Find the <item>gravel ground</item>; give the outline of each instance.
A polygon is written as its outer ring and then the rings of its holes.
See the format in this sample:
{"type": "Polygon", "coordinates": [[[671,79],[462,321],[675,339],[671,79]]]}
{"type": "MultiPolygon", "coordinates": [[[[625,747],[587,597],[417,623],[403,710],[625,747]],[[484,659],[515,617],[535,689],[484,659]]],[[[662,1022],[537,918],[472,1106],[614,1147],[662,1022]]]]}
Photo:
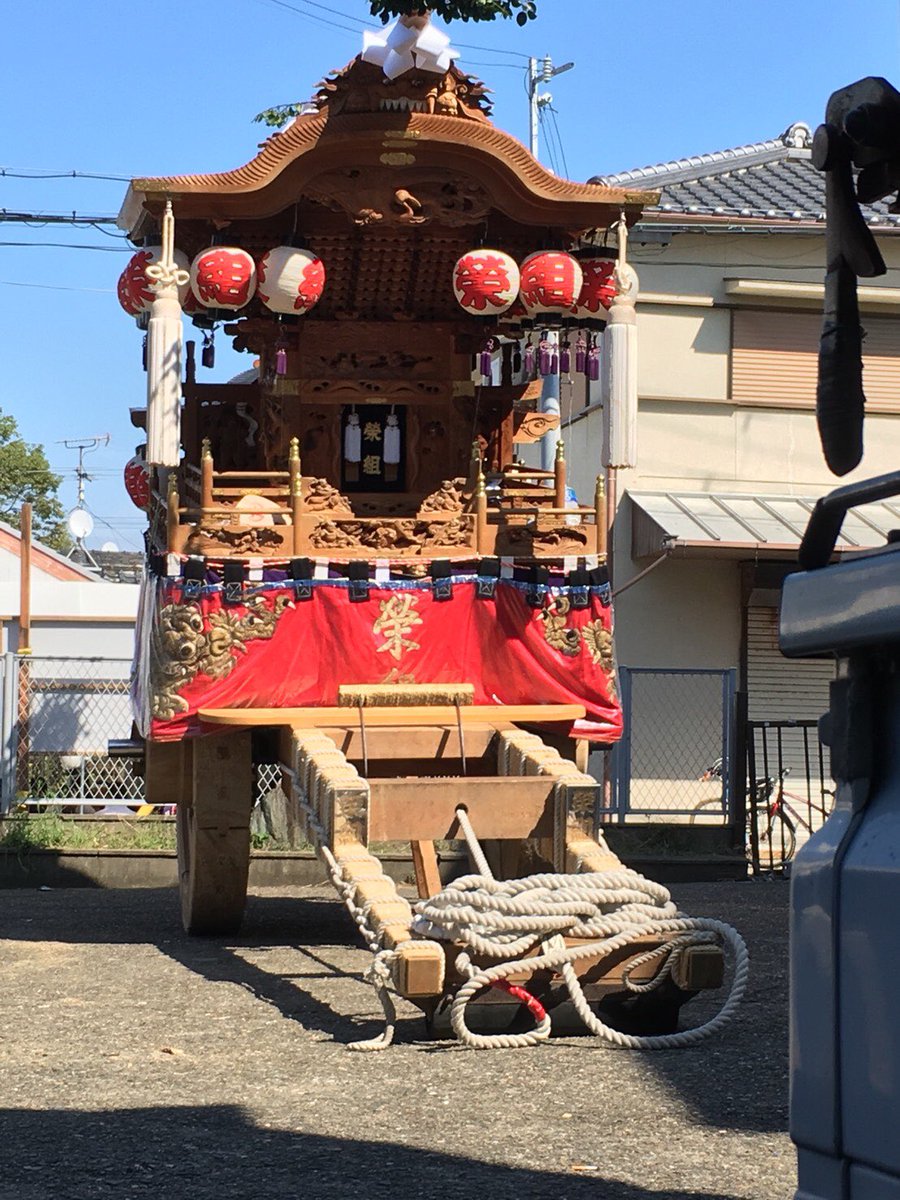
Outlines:
{"type": "Polygon", "coordinates": [[[451,1043],[426,1043],[415,1009],[402,1005],[397,1044],[385,1054],[353,1055],[342,1044],[378,1032],[378,1003],[359,977],[368,960],[345,913],[324,889],[254,892],[242,938],[225,943],[190,940],[181,932],[173,891],[0,891],[0,975],[4,1013],[0,1034],[0,1199],[5,1200],[284,1198],[456,1197],[653,1200],[790,1200],[796,1168],[786,1129],[787,886],[778,882],[675,886],[672,890],[684,911],[728,919],[745,933],[753,960],[752,989],[734,1026],[695,1049],[647,1055],[615,1050],[587,1038],[565,1038],[531,1049],[475,1053],[451,1043]]]}

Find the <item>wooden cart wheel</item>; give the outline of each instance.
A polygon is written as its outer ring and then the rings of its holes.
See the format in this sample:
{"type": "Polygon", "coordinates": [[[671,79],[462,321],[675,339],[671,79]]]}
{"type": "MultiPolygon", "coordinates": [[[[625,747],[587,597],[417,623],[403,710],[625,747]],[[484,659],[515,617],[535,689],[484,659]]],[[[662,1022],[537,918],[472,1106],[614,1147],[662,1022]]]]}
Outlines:
{"type": "Polygon", "coordinates": [[[189,934],[200,936],[230,935],[239,931],[246,903],[250,856],[250,819],[252,803],[252,772],[249,734],[243,732],[219,738],[199,739],[193,749],[193,795],[178,805],[176,822],[180,896],[183,926],[189,934]]]}

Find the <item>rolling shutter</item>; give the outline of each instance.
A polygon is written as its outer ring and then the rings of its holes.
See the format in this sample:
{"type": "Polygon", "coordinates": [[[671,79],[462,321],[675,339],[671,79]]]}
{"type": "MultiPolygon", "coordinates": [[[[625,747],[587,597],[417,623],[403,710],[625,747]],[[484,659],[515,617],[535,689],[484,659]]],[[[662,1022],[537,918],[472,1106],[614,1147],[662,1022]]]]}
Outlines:
{"type": "Polygon", "coordinates": [[[829,683],[834,678],[835,666],[833,659],[786,659],[778,648],[778,608],[758,606],[748,608],[747,647],[747,672],[749,720],[756,721],[816,720],[829,708],[829,683]]]}
{"type": "MultiPolygon", "coordinates": [[[[733,315],[731,378],[731,398],[740,403],[807,408],[815,405],[818,348],[821,331],[821,315],[813,313],[796,313],[753,310],[734,310],[733,315]]],[[[870,411],[900,411],[900,319],[864,316],[862,323],[865,335],[863,346],[863,384],[870,411]]]]}

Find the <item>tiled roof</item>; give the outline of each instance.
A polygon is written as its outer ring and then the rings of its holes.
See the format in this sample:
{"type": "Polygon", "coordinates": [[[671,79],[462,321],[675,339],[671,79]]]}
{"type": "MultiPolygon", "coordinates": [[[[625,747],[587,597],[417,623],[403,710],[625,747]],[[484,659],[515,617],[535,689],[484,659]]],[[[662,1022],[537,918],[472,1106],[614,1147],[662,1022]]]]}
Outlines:
{"type": "MultiPolygon", "coordinates": [[[[798,223],[824,224],[825,177],[811,165],[811,128],[798,121],[776,139],[594,178],[590,181],[612,187],[636,187],[661,191],[660,204],[645,208],[642,225],[659,219],[667,224],[688,220],[692,225],[710,223],[721,224],[744,220],[782,226],[798,223]]],[[[900,215],[888,212],[891,196],[875,204],[862,206],[863,215],[870,225],[890,229],[900,229],[900,215]]]]}

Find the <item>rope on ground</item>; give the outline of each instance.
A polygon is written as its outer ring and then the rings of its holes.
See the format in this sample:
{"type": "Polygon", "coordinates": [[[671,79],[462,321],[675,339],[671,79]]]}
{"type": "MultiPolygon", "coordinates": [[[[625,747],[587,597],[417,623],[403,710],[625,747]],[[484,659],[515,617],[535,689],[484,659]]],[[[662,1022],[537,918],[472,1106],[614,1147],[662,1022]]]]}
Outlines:
{"type": "Polygon", "coordinates": [[[354,887],[343,878],[340,865],[326,844],[327,835],[314,809],[306,800],[297,784],[295,773],[283,766],[283,772],[291,778],[294,797],[315,837],[317,854],[326,866],[331,881],[374,957],[363,978],[374,987],[384,1014],[385,1027],[382,1033],[373,1038],[348,1044],[347,1049],[354,1052],[378,1052],[389,1048],[393,1041],[396,1028],[396,1009],[389,990],[392,978],[391,967],[398,949],[384,949],[377,935],[367,926],[365,908],[356,903],[354,887]]]}
{"type": "Polygon", "coordinates": [[[541,1019],[534,1030],[518,1034],[479,1035],[466,1024],[466,1007],[477,993],[524,972],[551,971],[561,974],[580,1019],[591,1032],[617,1046],[647,1051],[691,1046],[720,1031],[734,1015],[746,989],[750,959],[743,939],[732,927],[717,920],[686,917],[678,911],[665,888],[628,869],[571,875],[544,874],[498,882],[490,872],[465,810],[457,809],[457,818],[481,874],[466,876],[416,907],[415,933],[467,946],[456,959],[457,968],[468,977],[451,1005],[451,1025],[459,1041],[473,1048],[507,1048],[539,1044],[551,1035],[550,1018],[541,1019]],[[592,1012],[574,967],[582,959],[612,955],[644,938],[675,935],[663,945],[635,958],[622,976],[625,988],[636,995],[646,995],[662,985],[688,947],[713,943],[731,951],[734,972],[729,993],[719,1013],[699,1027],[673,1034],[640,1036],[623,1033],[607,1025],[592,1012]],[[630,977],[638,967],[658,958],[665,959],[654,977],[645,983],[635,983],[630,977]],[[490,968],[474,967],[468,952],[504,961],[490,968]],[[567,947],[562,936],[593,939],[585,944],[567,947]],[[542,952],[525,960],[519,957],[539,944],[542,952]]]}

